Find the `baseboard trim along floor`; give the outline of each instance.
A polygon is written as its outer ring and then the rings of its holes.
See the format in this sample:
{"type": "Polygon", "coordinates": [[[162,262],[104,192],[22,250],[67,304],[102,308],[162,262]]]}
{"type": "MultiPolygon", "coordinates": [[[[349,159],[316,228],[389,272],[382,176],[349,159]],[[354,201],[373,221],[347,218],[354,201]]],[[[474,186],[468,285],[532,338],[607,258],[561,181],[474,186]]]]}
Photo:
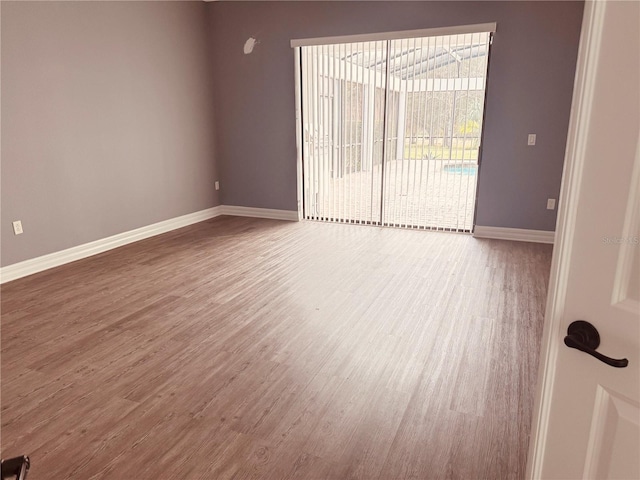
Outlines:
{"type": "Polygon", "coordinates": [[[473,237],[518,241],[538,243],[554,244],[555,231],[547,231],[523,229],[500,227],[476,226],[473,233],[473,237]]]}
{"type": "Polygon", "coordinates": [[[20,262],[0,268],[0,283],[4,283],[88,257],[141,240],[223,215],[240,216],[298,221],[298,212],[292,211],[221,205],[170,219],[94,241],[20,262]]]}
{"type": "MultiPolygon", "coordinates": [[[[164,233],[223,215],[273,219],[277,220],[298,221],[299,215],[298,211],[258,208],[226,205],[221,205],[149,225],[60,251],[20,262],[0,268],[0,283],[4,283],[85,258],[128,244],[164,233]]],[[[501,227],[476,226],[473,235],[478,238],[486,238],[552,244],[554,241],[555,232],[501,227]]]]}

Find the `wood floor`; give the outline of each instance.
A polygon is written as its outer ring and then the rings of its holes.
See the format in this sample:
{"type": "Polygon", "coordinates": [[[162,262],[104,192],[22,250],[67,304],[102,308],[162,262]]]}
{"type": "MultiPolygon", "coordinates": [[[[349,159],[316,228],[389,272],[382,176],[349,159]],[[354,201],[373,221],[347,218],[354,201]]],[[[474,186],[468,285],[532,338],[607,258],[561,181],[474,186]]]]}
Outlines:
{"type": "Polygon", "coordinates": [[[384,479],[520,479],[524,474],[551,250],[551,245],[476,239],[465,235],[358,226],[221,217],[2,285],[2,420],[2,457],[29,454],[33,463],[29,479],[384,479]]]}

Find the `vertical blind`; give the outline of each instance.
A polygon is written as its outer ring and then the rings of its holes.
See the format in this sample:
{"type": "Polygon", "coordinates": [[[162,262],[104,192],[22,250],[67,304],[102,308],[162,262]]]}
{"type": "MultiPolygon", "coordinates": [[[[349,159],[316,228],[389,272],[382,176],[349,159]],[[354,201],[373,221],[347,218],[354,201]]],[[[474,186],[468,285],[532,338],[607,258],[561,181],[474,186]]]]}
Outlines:
{"type": "Polygon", "coordinates": [[[473,224],[480,141],[482,128],[490,32],[473,33],[375,41],[302,46],[300,51],[302,122],[303,202],[305,219],[461,231],[470,231],[473,224]]]}

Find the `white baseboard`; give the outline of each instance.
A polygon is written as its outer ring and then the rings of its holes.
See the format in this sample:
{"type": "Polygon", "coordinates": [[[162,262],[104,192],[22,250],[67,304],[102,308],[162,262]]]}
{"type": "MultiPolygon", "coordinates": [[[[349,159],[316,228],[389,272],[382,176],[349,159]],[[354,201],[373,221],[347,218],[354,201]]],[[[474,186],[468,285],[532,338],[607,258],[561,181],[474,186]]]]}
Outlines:
{"type": "MultiPolygon", "coordinates": [[[[297,211],[221,205],[164,221],[60,251],[38,257],[0,268],[0,283],[4,283],[97,254],[141,240],[222,215],[237,216],[293,221],[299,221],[299,216],[297,211]]],[[[476,226],[474,232],[475,237],[553,244],[554,240],[554,232],[511,228],[476,226]]]]}
{"type": "Polygon", "coordinates": [[[230,206],[221,205],[164,221],[60,251],[38,257],[0,268],[0,283],[4,283],[97,254],[141,240],[213,218],[221,215],[240,216],[298,221],[298,212],[292,211],[230,206]]]}
{"type": "Polygon", "coordinates": [[[274,219],[278,220],[297,221],[300,219],[297,211],[289,210],[283,210],[259,208],[224,205],[221,208],[221,215],[240,216],[246,217],[274,219]]]}
{"type": "Polygon", "coordinates": [[[547,231],[523,229],[500,227],[476,226],[473,233],[474,237],[506,240],[519,241],[538,243],[554,244],[555,232],[551,231],[547,231]]]}
{"type": "Polygon", "coordinates": [[[0,270],[0,283],[4,283],[42,271],[78,260],[128,244],[199,222],[221,215],[219,206],[217,206],[136,229],[70,248],[3,267],[0,270]]]}

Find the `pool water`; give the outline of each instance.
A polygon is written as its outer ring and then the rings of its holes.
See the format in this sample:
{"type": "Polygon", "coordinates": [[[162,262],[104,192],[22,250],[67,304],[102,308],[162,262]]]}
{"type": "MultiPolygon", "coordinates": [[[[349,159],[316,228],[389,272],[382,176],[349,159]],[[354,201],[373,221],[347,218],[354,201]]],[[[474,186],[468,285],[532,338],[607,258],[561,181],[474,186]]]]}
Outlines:
{"type": "Polygon", "coordinates": [[[453,173],[465,175],[475,175],[477,172],[477,165],[464,165],[448,164],[443,166],[444,171],[448,173],[453,173]]]}

